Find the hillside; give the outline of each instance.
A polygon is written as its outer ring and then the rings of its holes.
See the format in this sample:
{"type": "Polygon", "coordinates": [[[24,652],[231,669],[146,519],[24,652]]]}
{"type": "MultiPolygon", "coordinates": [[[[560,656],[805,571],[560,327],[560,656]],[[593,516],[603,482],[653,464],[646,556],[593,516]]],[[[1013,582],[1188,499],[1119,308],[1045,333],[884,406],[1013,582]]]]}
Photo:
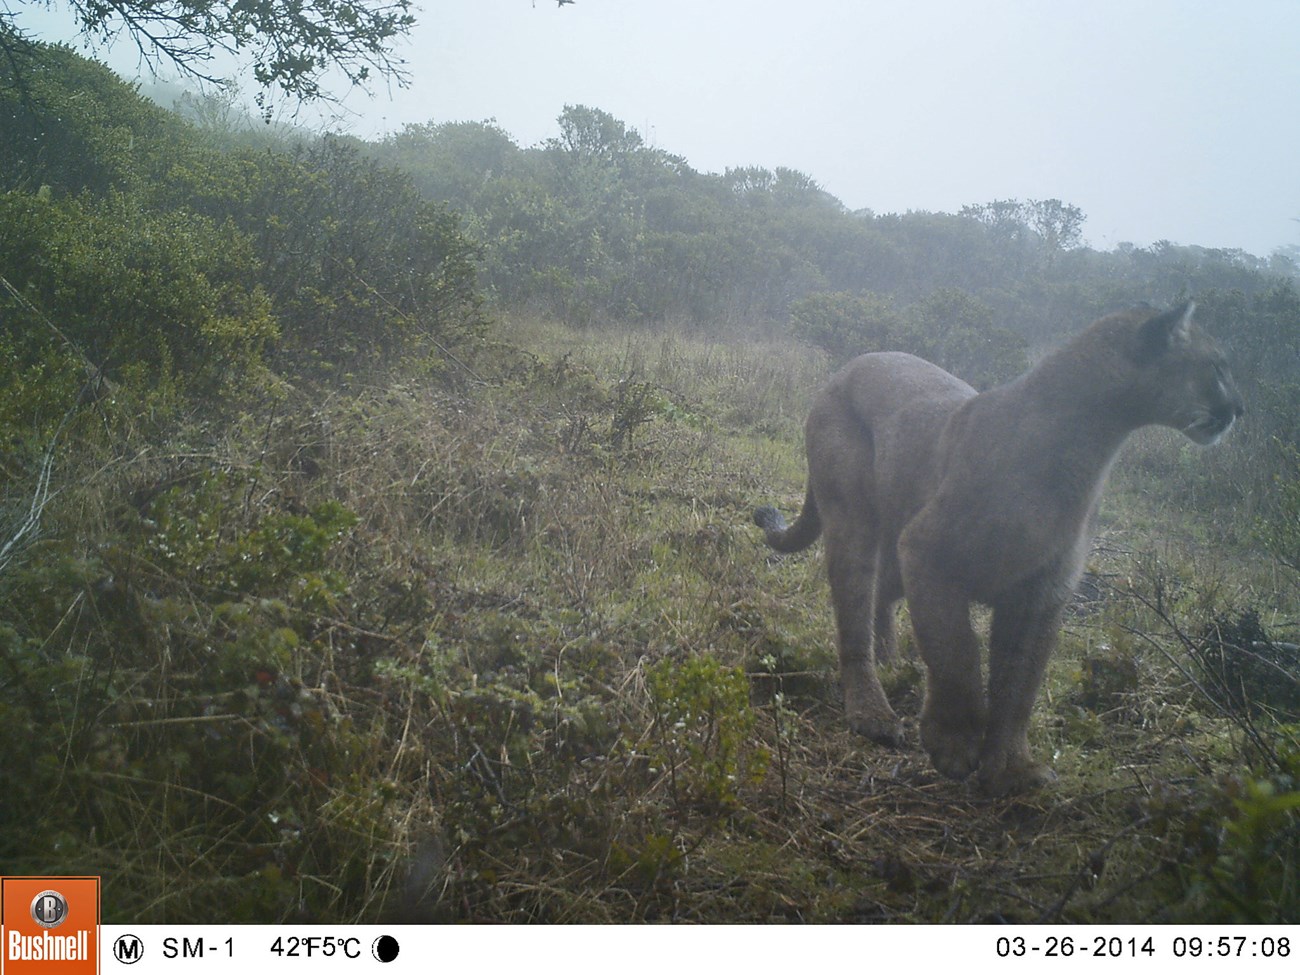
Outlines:
{"type": "Polygon", "coordinates": [[[556,144],[527,149],[487,125],[427,126],[379,144],[258,132],[211,111],[200,123],[154,107],[105,70],[63,49],[43,49],[54,68],[0,89],[0,321],[0,736],[30,745],[0,768],[0,860],[11,874],[103,874],[106,921],[875,921],[1295,921],[1299,916],[1295,659],[1255,663],[1295,639],[1299,300],[1292,265],[1190,246],[1093,252],[1070,234],[1072,209],[1056,201],[970,208],[962,214],[854,215],[793,171],[700,174],[594,109],[567,110],[556,144]],[[811,395],[843,356],[882,345],[919,351],[988,386],[1103,310],[1195,296],[1203,324],[1227,346],[1248,403],[1247,421],[1220,450],[1199,452],[1162,430],[1136,438],[1117,470],[1090,572],[1035,713],[1034,747],[1053,756],[1060,782],[1031,797],[991,800],[935,774],[915,738],[923,674],[910,654],[884,674],[910,736],[898,751],[871,746],[843,729],[821,555],[773,558],[748,520],[756,503],[796,509],[803,494],[802,423],[811,395]]]}

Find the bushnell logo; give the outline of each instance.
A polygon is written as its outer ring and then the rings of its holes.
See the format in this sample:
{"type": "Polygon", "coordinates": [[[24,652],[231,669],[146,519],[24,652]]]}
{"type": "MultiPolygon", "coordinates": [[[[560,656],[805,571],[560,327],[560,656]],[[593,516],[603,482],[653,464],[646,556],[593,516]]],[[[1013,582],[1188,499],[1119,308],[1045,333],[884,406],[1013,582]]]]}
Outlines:
{"type": "Polygon", "coordinates": [[[33,920],[43,928],[50,929],[57,927],[66,920],[68,912],[68,904],[66,898],[59,892],[51,889],[42,891],[35,896],[31,903],[30,913],[33,920]]]}

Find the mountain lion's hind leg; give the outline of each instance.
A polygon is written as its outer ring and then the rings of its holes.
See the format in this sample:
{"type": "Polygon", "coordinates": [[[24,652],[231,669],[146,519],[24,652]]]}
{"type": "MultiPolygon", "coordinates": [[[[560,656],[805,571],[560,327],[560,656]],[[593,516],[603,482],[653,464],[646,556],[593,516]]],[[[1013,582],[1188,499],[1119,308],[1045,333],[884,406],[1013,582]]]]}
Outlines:
{"type": "Polygon", "coordinates": [[[897,604],[903,597],[903,590],[896,558],[893,553],[895,544],[881,542],[875,569],[874,614],[872,645],[874,660],[877,665],[894,661],[898,656],[897,604]]]}
{"type": "Polygon", "coordinates": [[[876,673],[873,639],[877,618],[875,611],[875,572],[876,560],[873,525],[868,519],[849,526],[827,519],[826,546],[827,565],[836,620],[841,679],[847,718],[851,730],[881,744],[897,746],[902,738],[900,722],[888,701],[876,673]]]}

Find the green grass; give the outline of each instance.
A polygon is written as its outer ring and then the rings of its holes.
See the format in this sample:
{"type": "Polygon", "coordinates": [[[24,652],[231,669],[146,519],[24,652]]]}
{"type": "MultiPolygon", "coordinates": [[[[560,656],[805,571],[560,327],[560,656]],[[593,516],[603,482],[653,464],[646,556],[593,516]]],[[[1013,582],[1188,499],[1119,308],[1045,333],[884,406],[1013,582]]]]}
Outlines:
{"type": "Polygon", "coordinates": [[[934,773],[915,738],[922,670],[907,657],[882,675],[910,730],[903,749],[883,750],[847,733],[838,702],[830,614],[819,552],[774,558],[748,520],[760,502],[796,510],[803,496],[802,417],[827,368],[821,356],[788,344],[718,341],[680,333],[577,332],[538,321],[500,324],[509,346],[469,377],[436,382],[398,376],[314,399],[298,392],[230,424],[71,478],[41,549],[3,580],[4,734],[58,728],[57,746],[7,774],[14,794],[69,813],[46,837],[7,815],[0,836],[12,872],[103,872],[110,921],[421,920],[591,921],[1150,921],[1295,917],[1296,818],[1248,791],[1273,773],[1275,792],[1290,789],[1233,720],[1201,700],[1180,641],[1216,610],[1253,603],[1284,623],[1296,592],[1269,584],[1242,550],[1207,558],[1206,510],[1168,507],[1127,479],[1107,505],[1097,599],[1068,620],[1032,725],[1035,749],[1054,758],[1060,782],[1032,797],[989,800],[934,773]],[[1243,908],[1221,894],[1227,877],[1256,883],[1243,908]]]}

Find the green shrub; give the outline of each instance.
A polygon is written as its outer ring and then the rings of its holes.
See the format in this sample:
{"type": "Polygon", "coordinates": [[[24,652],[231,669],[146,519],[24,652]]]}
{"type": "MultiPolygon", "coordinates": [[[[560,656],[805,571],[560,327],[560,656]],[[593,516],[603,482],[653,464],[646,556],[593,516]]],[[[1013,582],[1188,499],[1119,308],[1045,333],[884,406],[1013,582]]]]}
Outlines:
{"type": "Polygon", "coordinates": [[[859,354],[895,349],[901,328],[901,319],[889,299],[873,295],[860,295],[838,292],[811,294],[793,303],[790,310],[791,332],[797,338],[825,351],[834,361],[843,362],[859,354]]]}
{"type": "Polygon", "coordinates": [[[680,663],[667,658],[650,668],[646,677],[655,719],[655,757],[667,773],[677,803],[694,803],[711,812],[733,812],[739,805],[739,791],[747,782],[763,777],[767,763],[766,753],[751,748],[750,741],[756,718],[749,701],[749,681],[742,669],[724,666],[711,656],[699,655],[680,663]]]}
{"type": "Polygon", "coordinates": [[[347,581],[327,563],[330,550],[358,520],[356,516],[334,500],[325,500],[302,512],[249,510],[247,498],[257,487],[252,479],[216,470],[199,475],[195,482],[167,489],[151,502],[148,513],[151,529],[144,540],[155,566],[175,577],[188,578],[207,592],[285,598],[306,609],[326,611],[342,596],[347,581]]]}
{"type": "MultiPolygon", "coordinates": [[[[175,408],[177,395],[211,395],[247,378],[279,331],[267,296],[254,281],[256,265],[248,241],[233,228],[180,212],[157,214],[130,197],[48,199],[23,193],[0,195],[0,266],[14,291],[0,291],[0,308],[8,327],[8,361],[0,363],[12,381],[31,386],[34,376],[66,370],[67,356],[84,357],[138,403],[175,408]]],[[[76,391],[65,377],[65,399],[76,391]]]]}
{"type": "Polygon", "coordinates": [[[0,857],[13,868],[36,872],[74,865],[110,875],[114,916],[149,921],[213,915],[232,922],[292,918],[373,916],[376,873],[391,869],[396,842],[387,810],[397,794],[386,777],[380,725],[356,722],[332,691],[349,679],[345,665],[331,663],[346,584],[332,567],[336,547],[356,518],[333,501],[290,512],[269,506],[250,477],[215,471],[155,495],[141,516],[119,508],[117,528],[66,532],[67,509],[51,512],[48,537],[0,574],[0,734],[28,743],[0,773],[7,800],[0,811],[0,857]],[[23,811],[36,805],[51,811],[37,830],[23,811]]]}
{"type": "Polygon", "coordinates": [[[1183,900],[1174,910],[1174,920],[1183,917],[1201,922],[1290,923],[1300,922],[1300,878],[1295,865],[1300,862],[1300,758],[1295,725],[1281,735],[1277,770],[1267,775],[1227,774],[1205,789],[1166,787],[1155,792],[1148,806],[1156,828],[1177,845],[1176,862],[1183,900]]]}
{"type": "Polygon", "coordinates": [[[1257,524],[1255,533],[1275,558],[1293,571],[1300,572],[1300,446],[1278,443],[1275,450],[1281,462],[1282,472],[1276,475],[1268,513],[1257,524]]]}
{"type": "Polygon", "coordinates": [[[946,287],[930,294],[908,310],[906,324],[900,347],[945,368],[981,391],[1013,378],[1027,369],[1026,342],[1022,337],[1009,329],[997,326],[992,308],[963,291],[946,287]]]}
{"type": "Polygon", "coordinates": [[[461,232],[458,218],[442,205],[421,199],[408,177],[365,158],[350,140],[329,137],[286,146],[279,152],[239,148],[197,156],[172,172],[158,192],[158,205],[199,213],[215,223],[230,223],[246,238],[283,333],[280,366],[336,375],[412,352],[444,358],[450,347],[481,335],[483,320],[476,285],[477,249],[461,232]]]}
{"type": "Polygon", "coordinates": [[[47,186],[56,196],[141,190],[164,175],[174,160],[190,151],[188,127],[176,116],[141,97],[135,84],[122,80],[103,64],[84,57],[65,45],[26,44],[12,32],[4,31],[5,56],[0,63],[0,193],[17,190],[34,194],[47,186]]]}
{"type": "Polygon", "coordinates": [[[1018,334],[995,325],[992,308],[957,289],[941,289],[910,306],[896,310],[889,298],[873,294],[813,293],[791,305],[791,332],[798,338],[824,350],[835,362],[843,362],[858,354],[882,351],[906,351],[943,367],[981,390],[1015,377],[1027,368],[1026,343],[1018,334]]]}

